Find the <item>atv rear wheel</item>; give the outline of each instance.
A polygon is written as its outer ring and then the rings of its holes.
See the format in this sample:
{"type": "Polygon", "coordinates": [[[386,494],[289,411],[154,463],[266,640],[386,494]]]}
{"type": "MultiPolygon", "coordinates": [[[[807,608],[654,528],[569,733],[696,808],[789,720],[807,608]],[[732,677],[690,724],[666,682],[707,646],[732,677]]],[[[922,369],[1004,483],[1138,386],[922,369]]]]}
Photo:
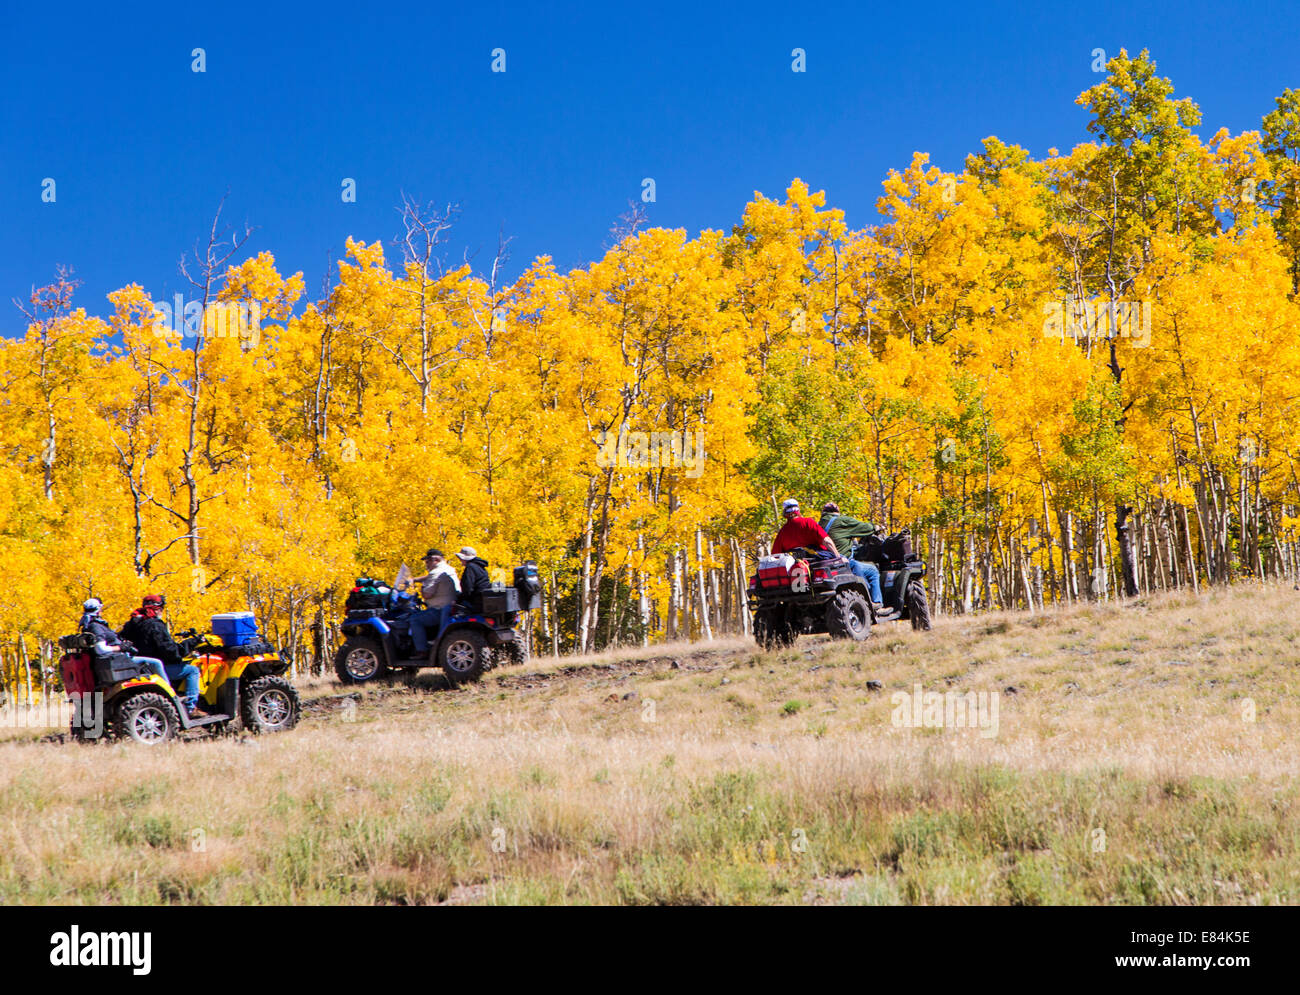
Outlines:
{"type": "Polygon", "coordinates": [[[88,729],[83,725],[74,722],[70,726],[69,733],[70,741],[83,744],[94,744],[98,742],[101,737],[93,728],[88,729]]]}
{"type": "Polygon", "coordinates": [[[927,631],[931,630],[931,620],[927,597],[923,582],[918,578],[910,581],[907,586],[905,594],[905,601],[912,626],[914,630],[927,631]]]}
{"type": "Polygon", "coordinates": [[[484,635],[472,629],[460,629],[448,634],[442,641],[438,650],[439,663],[451,685],[477,681],[489,664],[490,654],[484,635]]]}
{"type": "Polygon", "coordinates": [[[95,743],[104,736],[104,716],[95,713],[103,706],[94,695],[82,694],[71,702],[73,713],[69,731],[71,740],[80,743],[95,743]]]}
{"type": "Polygon", "coordinates": [[[753,621],[753,631],[756,642],[767,651],[788,647],[794,644],[797,634],[782,613],[778,610],[756,611],[753,621]]]}
{"type": "Polygon", "coordinates": [[[867,639],[871,633],[872,622],[870,605],[862,594],[852,589],[840,590],[827,606],[826,614],[827,628],[832,639],[849,639],[860,641],[867,639]]]}
{"type": "Polygon", "coordinates": [[[366,638],[354,638],[346,641],[336,654],[335,669],[339,680],[346,684],[359,684],[383,675],[388,669],[383,649],[377,641],[366,638]]]}
{"type": "Polygon", "coordinates": [[[297,691],[286,679],[276,676],[266,676],[255,679],[241,690],[240,716],[244,727],[254,733],[285,731],[296,725],[300,715],[300,701],[297,691]]]}
{"type": "Polygon", "coordinates": [[[179,719],[175,706],[167,696],[157,693],[141,693],[132,696],[118,707],[114,724],[115,737],[128,738],[145,745],[155,745],[172,740],[178,735],[179,719]]]}

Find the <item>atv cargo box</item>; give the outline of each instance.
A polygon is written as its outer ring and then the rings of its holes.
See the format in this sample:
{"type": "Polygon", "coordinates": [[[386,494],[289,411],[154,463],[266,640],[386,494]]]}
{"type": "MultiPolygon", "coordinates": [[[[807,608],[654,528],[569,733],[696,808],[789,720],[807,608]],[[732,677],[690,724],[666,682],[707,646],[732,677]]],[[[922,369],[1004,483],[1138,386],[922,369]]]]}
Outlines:
{"type": "Polygon", "coordinates": [[[148,675],[152,672],[147,664],[135,660],[127,653],[114,653],[106,655],[92,655],[92,665],[96,686],[101,687],[110,685],[134,678],[148,675]]]}
{"type": "Polygon", "coordinates": [[[493,584],[490,588],[482,592],[481,597],[482,610],[484,614],[494,615],[505,614],[519,611],[520,606],[518,590],[514,587],[501,584],[493,584]]]}
{"type": "Polygon", "coordinates": [[[72,694],[84,694],[95,691],[95,680],[90,653],[85,651],[67,653],[60,659],[60,675],[65,692],[72,694]]]}

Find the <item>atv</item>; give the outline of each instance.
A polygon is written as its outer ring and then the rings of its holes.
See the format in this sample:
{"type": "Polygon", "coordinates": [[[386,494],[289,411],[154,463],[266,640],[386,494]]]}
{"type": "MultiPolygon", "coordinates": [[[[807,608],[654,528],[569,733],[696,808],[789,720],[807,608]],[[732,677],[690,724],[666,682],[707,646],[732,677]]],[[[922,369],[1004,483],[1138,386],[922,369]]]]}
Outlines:
{"type": "Polygon", "coordinates": [[[346,684],[362,684],[392,671],[440,666],[452,686],[478,680],[487,669],[499,664],[522,664],[528,660],[528,647],[518,628],[523,612],[539,608],[541,587],[535,562],[529,561],[514,570],[514,585],[495,584],[470,606],[458,604],[445,611],[438,631],[429,631],[430,652],[421,656],[416,651],[410,629],[411,617],[425,606],[419,595],[400,591],[405,567],[392,587],[361,577],[347,599],[346,615],[339,629],[346,639],[336,654],[335,669],[339,680],[346,684]]]}
{"type": "Polygon", "coordinates": [[[126,738],[149,746],[175,739],[182,731],[201,728],[214,733],[233,732],[243,728],[255,733],[289,730],[295,726],[301,713],[298,691],[282,676],[291,664],[285,653],[262,641],[229,647],[214,635],[191,635],[185,661],[197,665],[200,675],[200,700],[205,713],[190,714],[168,681],[125,653],[95,654],[93,636],[81,633],[59,639],[65,653],[59,661],[64,687],[74,702],[72,738],[83,741],[95,738],[95,731],[103,726],[111,738],[126,738]],[[98,708],[105,723],[91,721],[91,708],[98,708]]]}
{"type": "Polygon", "coordinates": [[[755,640],[767,650],[792,645],[800,634],[826,632],[834,639],[867,640],[873,625],[888,619],[909,619],[914,629],[930,629],[929,609],[923,582],[926,566],[910,549],[910,536],[905,531],[883,540],[873,536],[852,551],[859,560],[875,559],[880,570],[883,606],[879,616],[873,607],[864,581],[852,571],[845,557],[810,554],[803,550],[761,558],[758,572],[748,580],[748,605],[753,615],[755,640]]]}

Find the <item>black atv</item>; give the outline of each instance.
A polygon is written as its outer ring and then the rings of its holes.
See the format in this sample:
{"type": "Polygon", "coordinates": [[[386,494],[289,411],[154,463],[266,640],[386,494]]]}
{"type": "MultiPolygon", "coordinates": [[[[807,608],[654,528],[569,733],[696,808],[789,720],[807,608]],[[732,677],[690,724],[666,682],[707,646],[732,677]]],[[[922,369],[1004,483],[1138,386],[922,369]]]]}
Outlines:
{"type": "Polygon", "coordinates": [[[522,664],[528,659],[527,645],[518,630],[523,612],[539,607],[541,589],[536,564],[530,561],[514,570],[514,585],[495,584],[471,605],[456,605],[444,615],[440,629],[428,631],[430,653],[417,655],[410,629],[413,614],[425,606],[418,595],[406,593],[366,578],[359,578],[346,603],[346,616],[339,628],[346,640],[336,653],[335,670],[340,682],[361,684],[395,669],[441,667],[451,685],[477,680],[491,666],[506,663],[522,664]]]}
{"type": "Polygon", "coordinates": [[[827,632],[834,639],[867,640],[873,625],[881,621],[909,619],[915,629],[930,629],[930,617],[924,586],[925,564],[911,551],[909,534],[904,531],[881,541],[879,536],[869,537],[853,551],[857,559],[877,562],[881,577],[883,604],[879,617],[871,604],[865,582],[854,573],[844,557],[824,557],[802,551],[763,558],[748,587],[748,604],[752,612],[755,640],[766,649],[790,646],[800,634],[827,632]]]}

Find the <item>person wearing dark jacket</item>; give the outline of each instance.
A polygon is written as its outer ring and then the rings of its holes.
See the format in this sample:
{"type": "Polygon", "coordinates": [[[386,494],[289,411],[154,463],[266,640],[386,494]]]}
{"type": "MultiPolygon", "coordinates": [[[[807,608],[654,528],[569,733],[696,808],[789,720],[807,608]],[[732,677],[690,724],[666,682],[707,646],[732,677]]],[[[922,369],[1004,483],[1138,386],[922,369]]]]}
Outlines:
{"type": "Polygon", "coordinates": [[[479,596],[490,587],[490,581],[486,570],[487,562],[478,556],[472,547],[464,546],[456,554],[464,566],[460,584],[459,603],[477,611],[479,606],[476,602],[479,596]]]}
{"type": "Polygon", "coordinates": [[[853,555],[853,544],[877,532],[875,525],[841,514],[836,502],[827,502],[822,509],[823,514],[819,522],[820,527],[825,530],[843,556],[847,558],[851,570],[866,583],[874,606],[879,613],[883,610],[879,568],[873,563],[855,559],[853,555]]]}
{"type": "Polygon", "coordinates": [[[102,601],[97,598],[90,598],[83,603],[83,614],[79,623],[79,631],[92,635],[96,640],[94,651],[99,657],[117,653],[125,653],[131,656],[134,661],[146,664],[154,674],[166,679],[166,673],[161,661],[155,658],[138,655],[138,650],[130,641],[113,631],[102,616],[102,601]]]}
{"type": "Polygon", "coordinates": [[[187,713],[195,712],[199,701],[199,671],[196,665],[183,662],[191,647],[188,643],[177,643],[160,615],[165,611],[165,597],[161,595],[148,595],[143,600],[141,607],[135,610],[123,628],[122,633],[143,651],[162,661],[167,678],[174,688],[178,689],[187,713]]]}

